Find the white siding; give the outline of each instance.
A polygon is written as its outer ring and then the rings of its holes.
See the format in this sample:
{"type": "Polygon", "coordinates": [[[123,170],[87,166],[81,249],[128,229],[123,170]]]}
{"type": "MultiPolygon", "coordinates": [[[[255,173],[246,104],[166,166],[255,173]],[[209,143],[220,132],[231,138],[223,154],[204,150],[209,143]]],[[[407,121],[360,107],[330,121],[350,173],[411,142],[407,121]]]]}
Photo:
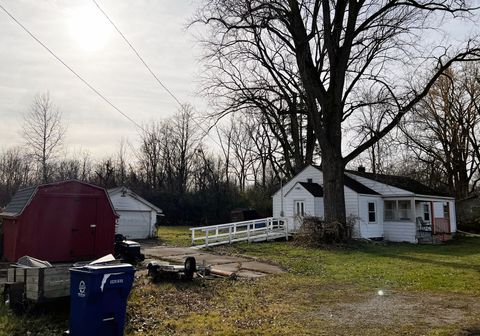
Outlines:
{"type": "Polygon", "coordinates": [[[388,196],[403,195],[413,195],[413,193],[402,189],[385,184],[366,178],[349,173],[347,175],[373,190],[382,195],[388,196]]]}
{"type": "Polygon", "coordinates": [[[130,239],[145,239],[153,236],[153,225],[154,223],[151,222],[152,216],[152,212],[157,213],[153,211],[128,211],[122,210],[117,212],[120,217],[118,220],[116,228],[116,233],[121,234],[125,236],[130,239]]]}
{"type": "MultiPolygon", "coordinates": [[[[312,166],[307,166],[306,168],[294,177],[289,181],[283,185],[284,193],[285,194],[298,182],[305,182],[309,181],[307,180],[311,178],[313,183],[317,183],[322,186],[323,184],[323,176],[321,171],[316,168],[312,166]]],[[[279,189],[273,196],[278,196],[281,194],[279,189]]]]}
{"type": "Polygon", "coordinates": [[[151,207],[150,207],[131,196],[127,194],[126,195],[122,197],[120,192],[110,196],[111,201],[113,206],[114,206],[115,210],[144,211],[152,211],[151,207]]]}
{"type": "Polygon", "coordinates": [[[359,236],[363,238],[376,238],[384,236],[383,216],[384,210],[382,197],[378,196],[370,196],[358,195],[359,214],[359,218],[358,227],[359,236]],[[368,203],[372,202],[375,203],[376,217],[375,223],[369,223],[368,208],[368,203]]]}
{"type": "Polygon", "coordinates": [[[359,217],[358,206],[358,194],[352,190],[344,186],[345,206],[346,210],[346,214],[347,216],[351,215],[357,217],[359,217]]]}
{"type": "Polygon", "coordinates": [[[384,221],[384,239],[395,242],[405,242],[416,243],[416,227],[415,223],[410,222],[390,221],[384,221]]]}
{"type": "Polygon", "coordinates": [[[284,198],[284,215],[287,217],[293,218],[293,220],[289,220],[289,230],[296,230],[301,225],[301,221],[294,217],[295,210],[294,205],[295,201],[304,201],[304,212],[305,216],[315,216],[315,206],[314,202],[315,198],[306,190],[300,185],[296,185],[284,198]]]}
{"type": "Polygon", "coordinates": [[[117,222],[116,229],[116,233],[122,234],[131,239],[145,239],[153,236],[154,234],[157,212],[149,206],[127,194],[123,197],[121,193],[110,195],[111,202],[120,217],[117,222]]]}
{"type": "Polygon", "coordinates": [[[294,216],[294,202],[298,200],[299,201],[304,201],[305,206],[304,208],[304,212],[306,216],[314,216],[315,212],[314,197],[307,191],[299,185],[297,187],[288,193],[284,200],[284,208],[285,216],[294,216]]]}
{"type": "Polygon", "coordinates": [[[273,217],[280,217],[281,215],[281,193],[278,193],[274,195],[272,199],[272,213],[273,217]]]}
{"type": "Polygon", "coordinates": [[[315,216],[321,218],[325,217],[324,216],[324,204],[323,197],[317,197],[314,199],[315,209],[315,216]]]}

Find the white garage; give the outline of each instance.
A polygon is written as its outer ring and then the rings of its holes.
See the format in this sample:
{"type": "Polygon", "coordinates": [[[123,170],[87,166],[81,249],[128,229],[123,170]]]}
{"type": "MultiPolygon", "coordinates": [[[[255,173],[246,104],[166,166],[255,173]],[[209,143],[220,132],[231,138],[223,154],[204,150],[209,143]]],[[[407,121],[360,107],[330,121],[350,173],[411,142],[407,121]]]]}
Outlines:
{"type": "Polygon", "coordinates": [[[155,224],[157,220],[157,215],[162,215],[162,210],[125,187],[118,187],[113,189],[108,190],[109,195],[116,212],[120,216],[117,222],[116,231],[117,234],[121,234],[130,239],[143,239],[150,238],[155,236],[155,224]]]}

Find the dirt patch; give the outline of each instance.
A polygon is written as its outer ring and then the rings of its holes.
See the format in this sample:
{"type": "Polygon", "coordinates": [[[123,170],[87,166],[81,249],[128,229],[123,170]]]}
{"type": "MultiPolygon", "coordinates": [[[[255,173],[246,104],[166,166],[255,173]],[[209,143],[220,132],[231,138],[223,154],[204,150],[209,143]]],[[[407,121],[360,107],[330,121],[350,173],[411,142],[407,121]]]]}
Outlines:
{"type": "MultiPolygon", "coordinates": [[[[380,296],[378,292],[367,293],[349,294],[349,299],[322,302],[317,306],[318,310],[306,312],[306,320],[314,318],[322,320],[336,326],[344,326],[348,330],[358,329],[358,334],[364,334],[361,329],[366,327],[375,328],[379,326],[393,328],[400,326],[415,326],[416,330],[422,329],[429,330],[440,327],[456,325],[468,325],[475,319],[480,308],[480,302],[478,298],[461,295],[446,295],[442,294],[387,292],[380,296]]],[[[468,332],[464,335],[475,335],[468,332]]]]}

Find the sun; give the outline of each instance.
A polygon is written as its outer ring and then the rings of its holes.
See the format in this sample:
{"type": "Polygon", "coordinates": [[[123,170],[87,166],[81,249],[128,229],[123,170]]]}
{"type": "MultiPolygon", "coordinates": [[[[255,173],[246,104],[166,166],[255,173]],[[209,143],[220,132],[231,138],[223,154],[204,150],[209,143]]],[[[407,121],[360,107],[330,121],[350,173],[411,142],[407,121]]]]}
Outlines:
{"type": "Polygon", "coordinates": [[[92,8],[83,8],[73,12],[69,21],[70,23],[70,31],[73,38],[82,49],[89,52],[97,51],[103,48],[107,43],[111,32],[111,28],[107,20],[99,11],[92,8]]]}

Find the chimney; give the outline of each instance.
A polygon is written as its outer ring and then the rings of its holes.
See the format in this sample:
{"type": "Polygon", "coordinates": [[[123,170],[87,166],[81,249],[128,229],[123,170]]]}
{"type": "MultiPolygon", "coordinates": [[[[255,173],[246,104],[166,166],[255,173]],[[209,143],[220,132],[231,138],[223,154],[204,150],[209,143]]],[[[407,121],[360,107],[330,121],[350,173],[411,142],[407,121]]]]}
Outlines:
{"type": "Polygon", "coordinates": [[[366,172],[366,168],[362,165],[361,165],[359,166],[358,167],[358,172],[365,173],[366,172]]]}

